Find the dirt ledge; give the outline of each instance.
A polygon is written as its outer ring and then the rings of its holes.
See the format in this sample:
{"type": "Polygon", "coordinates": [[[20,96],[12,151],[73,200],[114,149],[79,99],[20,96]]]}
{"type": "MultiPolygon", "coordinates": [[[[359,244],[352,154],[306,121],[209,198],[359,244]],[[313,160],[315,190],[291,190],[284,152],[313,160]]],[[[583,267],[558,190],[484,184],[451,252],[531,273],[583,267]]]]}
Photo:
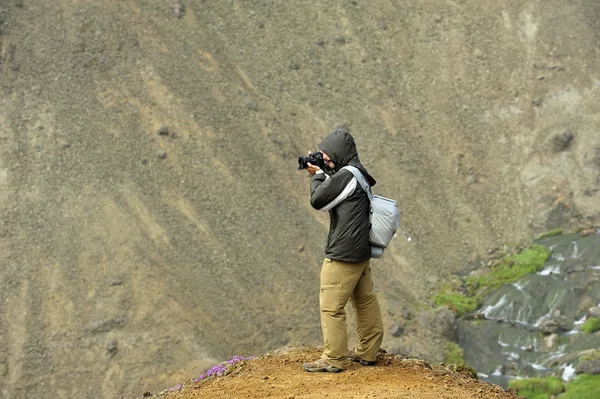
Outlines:
{"type": "MultiPolygon", "coordinates": [[[[216,398],[359,398],[471,399],[480,398],[519,398],[513,390],[507,391],[496,385],[480,381],[472,377],[468,370],[444,364],[431,365],[422,360],[405,358],[388,354],[380,354],[378,367],[366,367],[349,362],[347,370],[339,374],[323,373],[308,373],[302,370],[301,363],[319,358],[320,350],[316,348],[302,347],[286,347],[258,358],[243,360],[228,365],[221,376],[216,375],[200,380],[193,380],[161,392],[158,396],[167,399],[216,398]]],[[[149,392],[145,397],[151,397],[149,392]]]]}

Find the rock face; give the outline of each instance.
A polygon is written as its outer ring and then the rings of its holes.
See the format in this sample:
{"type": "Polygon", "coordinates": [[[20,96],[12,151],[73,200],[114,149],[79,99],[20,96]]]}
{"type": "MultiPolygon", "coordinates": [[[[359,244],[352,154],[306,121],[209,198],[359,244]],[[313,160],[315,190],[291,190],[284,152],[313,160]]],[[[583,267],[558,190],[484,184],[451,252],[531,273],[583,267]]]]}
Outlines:
{"type": "Polygon", "coordinates": [[[556,334],[554,333],[562,332],[567,330],[558,320],[552,319],[551,319],[543,321],[538,328],[541,333],[545,335],[556,334]]]}
{"type": "Polygon", "coordinates": [[[594,375],[595,374],[600,374],[600,359],[590,359],[592,360],[587,360],[580,363],[576,369],[576,373],[580,374],[581,373],[590,374],[594,375]]]}
{"type": "Polygon", "coordinates": [[[594,306],[594,307],[589,308],[587,312],[587,316],[590,318],[600,318],[600,307],[598,307],[594,306]]]}
{"type": "MultiPolygon", "coordinates": [[[[597,0],[533,2],[404,2],[401,7],[389,0],[352,2],[320,1],[308,7],[297,2],[153,1],[0,1],[0,375],[0,396],[21,399],[27,397],[129,397],[171,385],[180,370],[199,369],[233,354],[259,354],[290,340],[319,345],[318,282],[329,218],[308,205],[308,176],[295,170],[297,156],[315,149],[330,127],[342,122],[353,129],[360,156],[378,182],[374,192],[396,199],[403,213],[403,225],[417,245],[395,239],[382,260],[373,261],[375,285],[381,294],[387,328],[393,323],[385,310],[423,304],[448,277],[476,255],[507,242],[519,241],[547,228],[581,220],[592,223],[600,212],[600,164],[598,51],[600,6],[597,0]],[[567,131],[575,136],[559,152],[551,143],[567,131]],[[157,134],[162,126],[169,126],[169,135],[157,134]]],[[[421,343],[422,331],[406,329],[403,346],[433,358],[440,352],[433,339],[421,343]]]]}
{"type": "Polygon", "coordinates": [[[456,322],[456,318],[454,314],[450,309],[445,307],[428,311],[421,313],[419,321],[423,329],[433,332],[442,337],[454,342],[458,342],[458,330],[456,322]]]}

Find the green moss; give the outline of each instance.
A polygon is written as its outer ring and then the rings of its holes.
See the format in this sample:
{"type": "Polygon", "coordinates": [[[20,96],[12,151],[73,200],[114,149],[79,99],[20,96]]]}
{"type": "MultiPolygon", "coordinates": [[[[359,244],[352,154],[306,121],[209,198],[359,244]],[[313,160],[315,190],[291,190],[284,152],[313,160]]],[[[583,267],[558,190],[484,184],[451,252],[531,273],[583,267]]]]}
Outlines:
{"type": "Polygon", "coordinates": [[[467,313],[475,312],[493,291],[501,287],[502,285],[514,282],[527,275],[542,270],[546,261],[550,256],[550,251],[542,245],[534,245],[530,248],[525,250],[518,254],[507,255],[498,260],[487,275],[468,277],[464,283],[464,289],[468,295],[464,295],[461,291],[462,287],[451,284],[447,284],[440,290],[442,291],[431,299],[436,306],[447,306],[459,317],[467,313]]]}
{"type": "Polygon", "coordinates": [[[524,396],[529,399],[548,399],[553,395],[557,395],[565,390],[564,384],[560,378],[552,377],[547,378],[539,378],[527,379],[513,380],[509,382],[509,388],[515,388],[520,396],[524,396]]]}
{"type": "Polygon", "coordinates": [[[478,377],[477,373],[470,365],[466,364],[460,364],[458,365],[454,365],[453,369],[454,371],[464,375],[467,375],[474,379],[478,379],[478,377]]]}
{"type": "Polygon", "coordinates": [[[597,399],[600,391],[600,375],[592,375],[582,374],[577,376],[575,380],[566,385],[566,392],[559,397],[562,399],[597,399]]]}
{"type": "Polygon", "coordinates": [[[539,240],[545,238],[552,237],[556,236],[561,235],[565,232],[563,231],[565,230],[558,228],[540,234],[534,239],[539,240]]]}
{"type": "Polygon", "coordinates": [[[447,345],[447,350],[444,357],[444,362],[448,364],[463,365],[465,364],[463,351],[461,347],[457,344],[452,342],[447,345]]]}
{"type": "Polygon", "coordinates": [[[590,354],[579,357],[578,361],[581,362],[588,360],[591,360],[600,358],[600,351],[595,351],[590,354]]]}
{"type": "Polygon", "coordinates": [[[466,280],[465,285],[467,291],[470,295],[478,297],[478,302],[482,302],[490,292],[499,288],[503,285],[517,281],[528,274],[537,272],[542,270],[546,261],[550,256],[550,251],[546,248],[540,245],[534,245],[518,254],[508,255],[502,258],[498,263],[493,266],[491,271],[488,275],[477,277],[471,277],[466,280]]]}
{"type": "Polygon", "coordinates": [[[581,331],[589,333],[593,333],[599,330],[600,330],[600,318],[589,318],[581,327],[581,331]]]}
{"type": "Polygon", "coordinates": [[[478,304],[475,298],[470,298],[461,293],[455,292],[451,292],[447,291],[442,293],[435,296],[433,300],[436,306],[447,306],[458,316],[474,311],[478,308],[478,304]]]}

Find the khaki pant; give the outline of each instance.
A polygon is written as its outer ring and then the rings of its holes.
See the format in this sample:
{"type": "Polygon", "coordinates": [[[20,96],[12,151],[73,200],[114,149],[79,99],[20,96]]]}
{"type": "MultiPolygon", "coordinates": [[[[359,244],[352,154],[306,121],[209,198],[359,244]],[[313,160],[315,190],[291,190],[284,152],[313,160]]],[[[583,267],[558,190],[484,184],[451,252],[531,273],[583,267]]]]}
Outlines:
{"type": "Polygon", "coordinates": [[[324,352],[321,357],[326,362],[338,368],[345,368],[348,350],[345,306],[349,298],[356,313],[357,329],[359,343],[356,349],[356,354],[364,360],[371,361],[375,360],[383,338],[383,325],[379,305],[373,289],[370,261],[358,263],[351,263],[332,260],[325,258],[322,268],[320,279],[320,309],[322,329],[324,340],[324,352]]]}

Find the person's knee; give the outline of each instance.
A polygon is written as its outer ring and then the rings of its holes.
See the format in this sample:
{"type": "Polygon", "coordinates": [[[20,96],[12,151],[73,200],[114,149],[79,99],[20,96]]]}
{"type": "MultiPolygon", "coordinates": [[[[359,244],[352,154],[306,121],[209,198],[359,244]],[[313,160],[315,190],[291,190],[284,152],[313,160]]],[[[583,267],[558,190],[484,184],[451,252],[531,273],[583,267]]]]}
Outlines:
{"type": "Polygon", "coordinates": [[[372,290],[369,292],[361,292],[359,291],[354,293],[353,298],[354,301],[357,307],[361,307],[368,306],[373,304],[377,304],[377,298],[374,292],[372,290]]]}

